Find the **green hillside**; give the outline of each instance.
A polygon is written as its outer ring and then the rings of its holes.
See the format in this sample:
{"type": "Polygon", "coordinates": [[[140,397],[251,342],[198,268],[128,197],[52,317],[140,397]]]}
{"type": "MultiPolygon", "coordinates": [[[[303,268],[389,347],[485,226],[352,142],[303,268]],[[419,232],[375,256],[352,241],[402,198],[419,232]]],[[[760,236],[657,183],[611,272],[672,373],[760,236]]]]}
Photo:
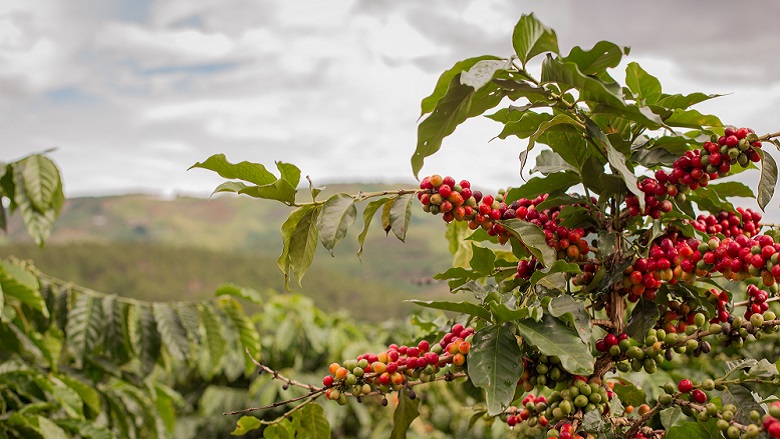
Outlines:
{"type": "MultiPolygon", "coordinates": [[[[15,255],[33,260],[40,269],[52,275],[100,290],[150,300],[167,300],[206,297],[220,283],[231,282],[260,290],[268,289],[283,290],[283,277],[275,262],[281,250],[280,227],[290,209],[278,203],[244,197],[216,197],[210,200],[190,197],[163,199],[142,195],[119,196],[75,198],[68,201],[44,250],[37,249],[25,234],[18,215],[10,220],[8,235],[0,239],[0,256],[15,255]]],[[[411,307],[401,303],[403,299],[440,297],[449,294],[445,284],[430,282],[432,275],[447,268],[451,259],[443,236],[446,229],[441,219],[415,212],[406,244],[399,241],[391,234],[388,238],[375,221],[374,227],[368,235],[362,261],[355,256],[358,246],[356,236],[362,226],[361,215],[333,258],[321,247],[310,272],[304,277],[302,289],[294,288],[313,297],[319,306],[329,310],[348,309],[355,316],[375,320],[404,315],[411,307]]],[[[323,196],[330,193],[384,190],[410,186],[406,185],[332,185],[323,196]]]]}

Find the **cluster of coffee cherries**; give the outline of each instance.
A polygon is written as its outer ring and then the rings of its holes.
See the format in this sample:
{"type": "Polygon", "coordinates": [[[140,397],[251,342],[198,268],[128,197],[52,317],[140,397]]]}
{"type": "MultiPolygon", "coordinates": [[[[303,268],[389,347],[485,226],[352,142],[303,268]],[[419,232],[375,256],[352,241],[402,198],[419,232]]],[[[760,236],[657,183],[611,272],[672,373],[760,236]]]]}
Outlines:
{"type": "Polygon", "coordinates": [[[637,258],[624,272],[624,277],[622,283],[623,291],[631,302],[635,302],[642,296],[649,300],[655,300],[658,288],[665,282],[673,284],[679,280],[690,282],[696,279],[695,263],[701,255],[698,251],[700,243],[695,239],[685,237],[675,231],[671,231],[663,236],[656,239],[650,248],[649,257],[637,258]]]}
{"type": "MultiPolygon", "coordinates": [[[[685,301],[680,301],[676,300],[671,300],[665,305],[659,304],[659,311],[662,317],[662,328],[668,333],[684,333],[688,325],[694,324],[700,326],[704,324],[702,317],[698,317],[699,313],[706,321],[706,316],[692,298],[685,301]]],[[[725,301],[721,301],[717,294],[709,293],[707,297],[710,300],[714,299],[717,300],[715,316],[709,321],[712,323],[724,321],[728,318],[729,313],[727,309],[729,304],[728,297],[724,292],[725,301]]]]}
{"type": "MultiPolygon", "coordinates": [[[[769,297],[769,292],[760,289],[755,285],[751,284],[747,286],[748,304],[745,311],[744,317],[753,321],[752,315],[760,316],[769,309],[769,304],[767,301],[769,297]]],[[[753,324],[760,327],[761,323],[753,324]]],[[[760,317],[756,317],[757,321],[760,317]]]]}
{"type": "Polygon", "coordinates": [[[767,235],[757,235],[749,237],[743,233],[734,237],[729,237],[722,240],[713,236],[708,242],[700,245],[699,249],[702,254],[701,260],[697,261],[697,268],[707,272],[713,271],[722,273],[726,278],[737,281],[742,281],[751,277],[760,276],[765,286],[772,286],[780,277],[780,266],[777,261],[780,256],[780,243],[775,243],[772,237],[767,235]]]}
{"type": "MultiPolygon", "coordinates": [[[[322,380],[323,386],[327,388],[326,397],[341,404],[346,404],[348,395],[359,397],[376,392],[383,394],[400,389],[412,379],[428,382],[434,380],[441,369],[449,366],[451,372],[462,371],[471,346],[474,330],[470,327],[466,328],[457,323],[440,341],[432,346],[424,339],[415,346],[399,346],[395,344],[390,345],[386,351],[376,354],[371,353],[363,354],[354,359],[345,360],[343,364],[333,363],[329,366],[329,373],[322,380]]],[[[382,399],[384,405],[387,399],[382,399]]]]}
{"type": "Polygon", "coordinates": [[[780,401],[773,401],[769,407],[768,413],[764,416],[763,420],[762,425],[768,436],[772,439],[780,439],[780,401]]]}
{"type": "Polygon", "coordinates": [[[746,209],[738,207],[735,212],[721,211],[716,215],[699,215],[696,220],[690,221],[690,223],[696,230],[711,235],[722,234],[726,237],[734,237],[743,234],[749,237],[754,236],[760,231],[762,215],[758,212],[754,212],[750,209],[746,209]]]}

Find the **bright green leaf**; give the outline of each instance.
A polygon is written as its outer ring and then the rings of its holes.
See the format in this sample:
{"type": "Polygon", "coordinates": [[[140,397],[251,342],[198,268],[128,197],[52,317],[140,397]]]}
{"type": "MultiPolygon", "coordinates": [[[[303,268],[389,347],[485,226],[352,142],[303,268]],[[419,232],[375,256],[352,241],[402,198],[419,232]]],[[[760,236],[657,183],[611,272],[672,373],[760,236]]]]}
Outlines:
{"type": "Polygon", "coordinates": [[[490,275],[494,272],[496,256],[492,250],[487,248],[478,246],[472,243],[472,258],[470,262],[471,268],[476,272],[485,275],[490,275]]]}
{"type": "Polygon", "coordinates": [[[331,439],[331,431],[329,422],[324,410],[319,404],[313,403],[309,403],[301,410],[294,415],[296,419],[300,421],[300,426],[297,432],[304,434],[307,439],[331,439]]]}
{"type": "Polygon", "coordinates": [[[224,154],[213,155],[203,162],[199,162],[191,166],[189,169],[196,168],[202,168],[216,172],[221,176],[228,179],[238,179],[252,183],[258,186],[263,186],[274,182],[278,179],[261,164],[252,163],[245,161],[235,164],[229,162],[224,154]]]}
{"type": "Polygon", "coordinates": [[[263,299],[260,293],[255,289],[244,287],[229,283],[225,283],[218,286],[214,294],[216,296],[227,295],[246,300],[257,305],[263,305],[263,299]]]}
{"type": "Polygon", "coordinates": [[[525,65],[528,60],[541,53],[546,52],[552,52],[557,54],[559,52],[556,33],[551,29],[546,27],[540,22],[536,18],[533,13],[528,15],[523,15],[515,27],[512,40],[514,49],[520,61],[525,65]]]}
{"type": "Polygon", "coordinates": [[[627,55],[630,50],[628,47],[622,47],[607,41],[599,41],[590,51],[585,51],[578,46],[573,47],[569,55],[562,59],[565,62],[574,62],[579,68],[582,73],[586,75],[594,75],[599,76],[599,73],[605,72],[607,68],[612,68],[618,65],[624,54],[627,55]]]}
{"type": "Polygon", "coordinates": [[[647,73],[640,65],[635,62],[630,62],[626,69],[626,84],[638,99],[642,101],[645,105],[657,103],[661,97],[662,93],[660,81],[655,77],[647,73]]]}

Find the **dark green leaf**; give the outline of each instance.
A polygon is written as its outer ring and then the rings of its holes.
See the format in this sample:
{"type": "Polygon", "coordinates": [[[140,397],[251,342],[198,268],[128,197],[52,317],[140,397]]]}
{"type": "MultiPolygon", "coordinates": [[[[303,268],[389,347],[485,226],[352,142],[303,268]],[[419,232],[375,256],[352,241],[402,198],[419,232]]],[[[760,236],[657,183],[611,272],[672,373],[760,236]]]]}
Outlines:
{"type": "Polygon", "coordinates": [[[584,344],[577,333],[562,322],[550,315],[545,314],[540,322],[529,319],[517,322],[519,332],[529,344],[537,347],[541,353],[550,356],[558,356],[564,369],[572,374],[589,375],[593,372],[595,362],[588,345],[584,344]]]}
{"type": "Polygon", "coordinates": [[[562,192],[575,185],[580,183],[580,176],[573,172],[556,172],[543,177],[536,177],[529,180],[520,187],[510,189],[507,194],[506,202],[510,202],[525,198],[531,199],[537,196],[545,193],[562,192]]]}
{"type": "Polygon", "coordinates": [[[299,208],[292,212],[283,225],[281,230],[284,244],[282,253],[277,262],[280,268],[285,273],[286,286],[289,291],[289,285],[290,271],[294,272],[299,286],[303,276],[313,261],[318,237],[318,232],[316,226],[316,221],[320,211],[319,206],[306,205],[299,208]]]}
{"type": "Polygon", "coordinates": [[[517,382],[523,373],[522,366],[522,352],[515,337],[514,332],[510,325],[495,325],[485,327],[474,334],[471,350],[468,357],[468,374],[473,384],[485,390],[488,414],[494,416],[502,412],[512,402],[517,382]]]}
{"type": "Polygon", "coordinates": [[[729,182],[708,185],[707,189],[716,193],[721,199],[725,199],[727,197],[744,197],[753,198],[755,197],[751,189],[746,185],[740,182],[731,181],[729,182]]]}
{"type": "Polygon", "coordinates": [[[622,47],[607,41],[599,41],[591,50],[585,51],[578,46],[573,47],[569,55],[562,59],[565,62],[574,62],[582,73],[586,75],[599,75],[599,73],[605,72],[607,68],[612,68],[618,65],[624,54],[627,55],[630,50],[628,47],[622,47]]]}
{"type": "Polygon", "coordinates": [[[737,384],[728,385],[727,389],[722,392],[721,397],[724,405],[732,404],[736,406],[737,410],[735,413],[735,420],[740,423],[749,425],[750,421],[749,413],[754,410],[763,415],[765,412],[750,390],[743,385],[737,384]]]}
{"type": "Polygon", "coordinates": [[[471,268],[476,272],[485,275],[490,275],[494,272],[496,256],[494,252],[490,249],[478,246],[472,243],[472,257],[470,263],[471,268]]]}
{"type": "Polygon", "coordinates": [[[640,210],[644,210],[644,194],[639,189],[637,185],[637,179],[635,175],[626,165],[626,159],[624,155],[614,148],[601,129],[591,120],[586,118],[586,128],[590,137],[599,144],[606,152],[609,163],[619,172],[629,190],[637,196],[640,204],[640,210]]]}
{"type": "Polygon", "coordinates": [[[539,138],[539,142],[546,144],[567,163],[574,167],[579,174],[582,170],[592,171],[586,166],[586,162],[592,154],[592,147],[588,145],[579,128],[572,125],[559,125],[547,131],[544,135],[539,138]]]}
{"type": "Polygon", "coordinates": [[[676,425],[681,425],[687,421],[687,416],[683,414],[681,408],[676,406],[674,407],[670,407],[661,411],[660,414],[660,420],[664,428],[668,430],[672,427],[676,425]]]}
{"type": "Polygon", "coordinates": [[[625,332],[631,337],[639,340],[644,339],[645,334],[658,322],[659,316],[659,312],[655,303],[642,298],[641,300],[637,302],[633,310],[627,326],[625,332]]]}
{"type": "Polygon", "coordinates": [[[66,344],[74,357],[76,368],[82,368],[86,359],[91,355],[102,335],[103,325],[102,305],[99,298],[90,294],[81,294],[77,297],[73,306],[68,315],[68,320],[66,328],[66,344]]]}
{"type": "Polygon", "coordinates": [[[618,91],[615,91],[604,82],[594,77],[585,75],[581,72],[576,64],[572,62],[564,62],[548,56],[542,64],[542,71],[541,78],[542,82],[548,83],[553,82],[571,88],[575,88],[580,91],[580,99],[592,102],[605,104],[611,107],[618,108],[624,108],[626,105],[618,91]]]}
{"type": "Polygon", "coordinates": [[[390,197],[384,197],[372,201],[367,204],[363,212],[363,228],[358,236],[358,240],[360,247],[357,256],[360,257],[363,251],[364,242],[372,220],[377,210],[391,199],[390,197]]]}
{"type": "Polygon", "coordinates": [[[627,380],[621,380],[615,383],[613,390],[624,404],[630,405],[638,407],[646,403],[646,396],[645,392],[634,384],[627,380]]]}
{"type": "Polygon", "coordinates": [[[492,301],[490,304],[490,309],[497,325],[507,322],[522,319],[528,317],[529,313],[528,308],[524,308],[514,309],[510,308],[505,304],[492,301]]]}
{"type": "Polygon", "coordinates": [[[656,78],[648,73],[635,62],[630,62],[626,69],[626,84],[636,97],[646,105],[657,103],[661,97],[662,93],[660,81],[656,78]]]}
{"type": "Polygon", "coordinates": [[[346,234],[349,227],[354,223],[357,213],[357,209],[354,203],[354,198],[348,194],[342,193],[331,196],[323,205],[321,212],[317,219],[316,226],[319,233],[320,240],[325,248],[333,255],[333,249],[337,243],[341,241],[346,234]]]}
{"type": "Polygon", "coordinates": [[[198,308],[205,333],[205,344],[200,348],[206,348],[208,353],[208,367],[210,374],[219,368],[226,351],[227,345],[222,333],[223,329],[223,325],[221,324],[219,315],[220,311],[211,303],[199,303],[198,308]]]}
{"type": "Polygon", "coordinates": [[[218,308],[224,312],[229,318],[238,331],[239,340],[242,350],[246,350],[249,355],[243,355],[245,364],[245,376],[250,376],[256,367],[252,359],[258,359],[260,352],[260,337],[254,324],[250,318],[246,315],[243,309],[238,302],[229,298],[220,298],[217,302],[218,308]]]}
{"type": "Polygon", "coordinates": [[[556,260],[551,266],[545,269],[537,271],[532,275],[530,280],[532,285],[538,283],[541,279],[556,273],[581,273],[579,266],[575,263],[568,263],[564,260],[556,260]]]}
{"type": "Polygon", "coordinates": [[[483,320],[490,321],[490,313],[484,308],[478,305],[469,302],[433,301],[411,300],[406,301],[417,305],[429,308],[450,311],[467,314],[473,316],[482,318],[483,320]]]}
{"type": "Polygon", "coordinates": [[[467,71],[461,72],[461,84],[470,86],[477,90],[483,87],[493,79],[496,72],[506,69],[510,64],[505,60],[482,60],[478,62],[467,71]]]}
{"type": "Polygon", "coordinates": [[[421,116],[433,111],[439,100],[445,96],[454,77],[464,71],[468,70],[480,61],[487,60],[500,60],[500,57],[490,56],[482,56],[480,57],[470,58],[456,63],[453,67],[446,71],[440,76],[432,94],[421,101],[421,116]]]}
{"type": "Polygon", "coordinates": [[[119,301],[117,295],[112,295],[103,297],[104,337],[104,351],[108,356],[119,364],[123,364],[131,359],[132,346],[129,335],[128,320],[129,306],[125,303],[119,301]]]}
{"type": "Polygon", "coordinates": [[[541,53],[548,52],[558,53],[557,37],[554,30],[546,27],[536,19],[536,17],[532,14],[522,16],[516,25],[513,34],[513,47],[520,61],[525,65],[528,60],[541,53]]]}
{"type": "Polygon", "coordinates": [[[662,147],[656,147],[651,149],[645,148],[641,148],[632,152],[631,160],[645,167],[653,167],[661,165],[668,166],[672,166],[673,163],[679,156],[668,151],[662,147]]]}
{"type": "Polygon", "coordinates": [[[27,232],[39,246],[43,246],[44,242],[50,234],[61,207],[64,202],[61,183],[55,192],[55,196],[49,209],[42,211],[37,210],[33,204],[23,181],[24,177],[24,166],[15,166],[13,175],[14,185],[14,193],[8,195],[11,199],[11,210],[18,209],[24,222],[27,232]]]}
{"type": "Polygon", "coordinates": [[[671,427],[664,436],[665,439],[720,439],[723,437],[717,427],[715,419],[711,419],[705,423],[699,422],[687,422],[671,427]]]}
{"type": "Polygon", "coordinates": [[[757,149],[762,161],[761,175],[758,188],[757,199],[758,205],[763,211],[773,196],[778,177],[777,165],[774,159],[771,155],[760,149],[757,149]]]}
{"type": "Polygon", "coordinates": [[[399,240],[404,241],[410,224],[412,219],[412,215],[413,195],[409,194],[405,194],[403,195],[399,195],[393,200],[389,215],[390,226],[394,234],[399,240]]]}
{"type": "Polygon", "coordinates": [[[452,133],[458,125],[467,119],[481,114],[488,109],[497,105],[504,95],[500,92],[500,86],[490,83],[478,90],[474,90],[471,86],[460,84],[460,74],[453,77],[446,95],[436,103],[436,106],[431,115],[421,122],[418,127],[417,145],[411,161],[414,174],[416,178],[423,165],[424,159],[440,149],[443,139],[452,133]]]}
{"type": "MultiPolygon", "coordinates": [[[[548,310],[550,314],[566,323],[579,334],[580,339],[586,344],[590,344],[591,334],[591,321],[590,317],[585,309],[584,303],[576,300],[571,295],[562,295],[551,300],[548,306],[548,310]]],[[[553,267],[560,262],[566,261],[556,261],[553,267]]]]}
{"type": "Polygon", "coordinates": [[[34,275],[20,266],[6,262],[0,262],[0,286],[5,301],[13,298],[32,307],[32,308],[41,312],[44,317],[49,317],[49,312],[45,302],[40,292],[38,280],[34,275]]]}
{"type": "Polygon", "coordinates": [[[501,222],[510,234],[522,242],[528,249],[545,267],[549,267],[556,259],[556,251],[547,245],[545,235],[543,230],[537,226],[529,222],[516,219],[501,222]]]}
{"type": "Polygon", "coordinates": [[[522,117],[516,120],[507,122],[501,132],[497,137],[501,139],[505,139],[511,135],[516,136],[521,139],[527,138],[533,135],[538,129],[540,125],[552,119],[552,116],[546,113],[536,113],[529,111],[522,113],[522,117]]]}
{"type": "Polygon", "coordinates": [[[160,355],[161,347],[161,340],[154,317],[152,309],[149,304],[139,304],[134,307],[138,321],[139,334],[138,347],[137,351],[141,359],[143,372],[149,373],[152,370],[160,355]]]}
{"type": "Polygon", "coordinates": [[[162,303],[152,303],[152,309],[160,336],[163,345],[171,356],[180,361],[184,361],[190,358],[189,341],[187,338],[186,332],[179,319],[178,316],[168,304],[162,303]]]}
{"type": "Polygon", "coordinates": [[[393,415],[394,423],[390,436],[391,439],[405,439],[410,425],[419,415],[419,398],[411,399],[409,395],[409,390],[405,388],[398,391],[398,404],[393,415]]]}
{"type": "MultiPolygon", "coordinates": [[[[530,152],[535,145],[535,142],[549,130],[556,126],[565,125],[571,125],[577,127],[579,126],[578,122],[566,113],[558,114],[548,121],[543,122],[538,125],[536,132],[530,136],[526,150],[526,154],[530,152]]],[[[521,171],[524,166],[524,161],[521,165],[521,171]]]]}

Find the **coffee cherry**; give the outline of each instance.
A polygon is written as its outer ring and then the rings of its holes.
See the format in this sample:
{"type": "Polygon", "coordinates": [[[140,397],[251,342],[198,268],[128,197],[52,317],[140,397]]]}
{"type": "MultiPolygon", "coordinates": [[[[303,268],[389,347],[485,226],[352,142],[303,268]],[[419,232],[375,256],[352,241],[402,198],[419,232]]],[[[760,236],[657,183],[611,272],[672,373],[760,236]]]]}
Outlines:
{"type": "Polygon", "coordinates": [[[683,393],[688,393],[689,391],[690,393],[693,388],[693,384],[690,380],[686,379],[682,379],[678,384],[678,390],[683,393]]]}

